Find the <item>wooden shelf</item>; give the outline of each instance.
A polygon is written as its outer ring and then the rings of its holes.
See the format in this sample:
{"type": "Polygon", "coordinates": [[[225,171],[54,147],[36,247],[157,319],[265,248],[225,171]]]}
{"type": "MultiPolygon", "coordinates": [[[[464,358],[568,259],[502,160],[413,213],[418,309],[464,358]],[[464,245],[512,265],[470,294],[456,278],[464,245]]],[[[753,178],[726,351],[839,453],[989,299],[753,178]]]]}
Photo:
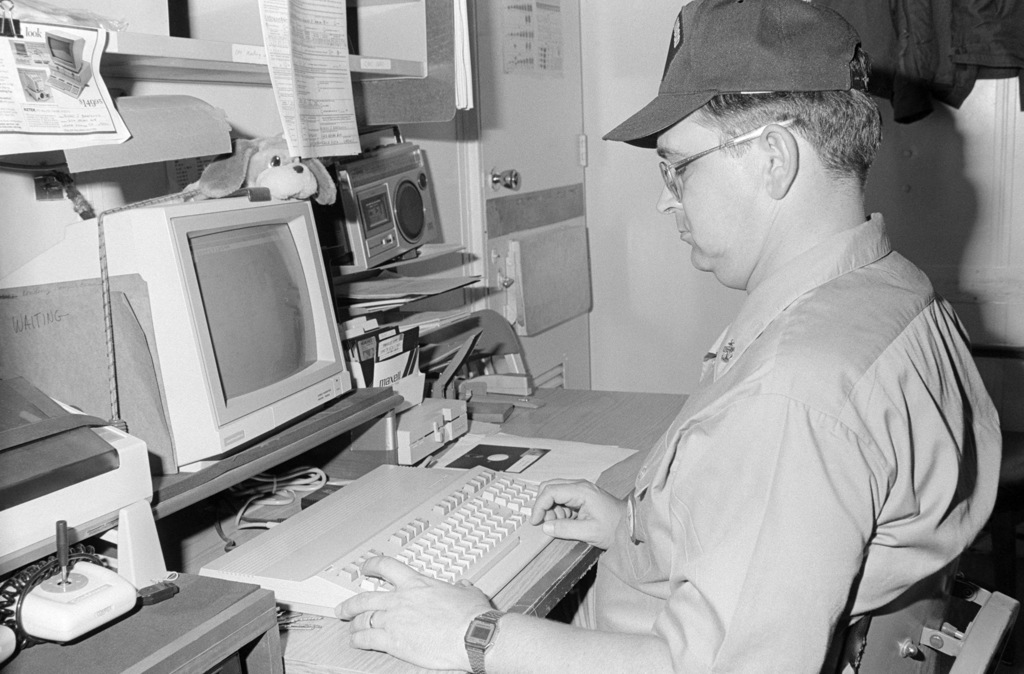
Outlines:
{"type": "Polygon", "coordinates": [[[355,390],[323,410],[242,451],[197,472],[154,477],[153,514],[159,519],[222,491],[251,477],[274,467],[348,431],[391,412],[403,402],[403,398],[388,388],[368,388],[355,390]]]}
{"type": "MultiPolygon", "coordinates": [[[[101,67],[103,77],[156,81],[177,81],[271,85],[265,50],[261,45],[248,45],[126,32],[110,32],[101,67]]],[[[427,64],[423,62],[359,55],[349,55],[349,63],[353,79],[425,78],[427,74],[427,64]]]]}

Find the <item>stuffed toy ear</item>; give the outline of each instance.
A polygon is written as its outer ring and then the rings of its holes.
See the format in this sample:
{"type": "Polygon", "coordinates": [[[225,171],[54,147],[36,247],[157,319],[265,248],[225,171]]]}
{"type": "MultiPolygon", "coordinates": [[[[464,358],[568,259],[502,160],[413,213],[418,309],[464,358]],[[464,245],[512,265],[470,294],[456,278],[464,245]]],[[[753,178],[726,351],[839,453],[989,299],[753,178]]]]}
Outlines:
{"type": "Polygon", "coordinates": [[[315,176],[318,188],[314,198],[316,202],[321,205],[329,205],[335,202],[337,194],[337,189],[333,180],[327,170],[319,160],[315,158],[303,159],[302,162],[315,176]]]}
{"type": "Polygon", "coordinates": [[[186,187],[185,191],[198,189],[203,198],[219,198],[227,196],[241,188],[245,180],[250,158],[257,150],[257,142],[247,139],[235,139],[233,153],[208,165],[200,176],[199,180],[186,187]]]}

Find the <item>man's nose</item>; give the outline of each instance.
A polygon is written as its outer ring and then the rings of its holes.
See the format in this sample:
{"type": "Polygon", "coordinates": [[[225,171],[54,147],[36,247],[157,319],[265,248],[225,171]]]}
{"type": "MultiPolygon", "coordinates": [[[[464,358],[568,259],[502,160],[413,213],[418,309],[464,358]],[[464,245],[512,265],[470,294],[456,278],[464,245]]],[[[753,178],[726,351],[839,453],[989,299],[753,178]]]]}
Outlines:
{"type": "Polygon", "coordinates": [[[672,192],[665,186],[663,186],[657,204],[657,210],[661,213],[665,214],[672,213],[678,210],[681,206],[678,200],[672,192]]]}

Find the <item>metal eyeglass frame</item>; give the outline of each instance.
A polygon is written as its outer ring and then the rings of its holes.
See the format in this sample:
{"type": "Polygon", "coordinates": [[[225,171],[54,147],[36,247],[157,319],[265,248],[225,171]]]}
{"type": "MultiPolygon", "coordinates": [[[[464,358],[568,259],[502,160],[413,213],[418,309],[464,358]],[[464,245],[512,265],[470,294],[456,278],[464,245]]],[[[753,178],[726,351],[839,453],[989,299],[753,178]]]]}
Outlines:
{"type": "Polygon", "coordinates": [[[785,127],[791,126],[795,120],[790,119],[764,125],[754,130],[732,138],[717,146],[682,159],[676,162],[671,163],[664,161],[659,162],[660,171],[665,184],[677,201],[682,199],[682,190],[678,182],[679,170],[707,155],[720,150],[753,140],[761,136],[766,129],[773,124],[785,127]]]}

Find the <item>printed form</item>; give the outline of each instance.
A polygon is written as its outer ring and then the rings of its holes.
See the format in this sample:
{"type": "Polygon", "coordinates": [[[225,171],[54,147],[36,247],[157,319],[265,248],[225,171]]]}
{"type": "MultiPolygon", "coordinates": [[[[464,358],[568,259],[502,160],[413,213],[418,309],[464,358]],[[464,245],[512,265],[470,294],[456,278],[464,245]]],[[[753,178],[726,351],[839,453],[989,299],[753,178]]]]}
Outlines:
{"type": "Polygon", "coordinates": [[[270,77],[290,152],[293,156],[310,157],[355,155],[361,152],[351,81],[346,16],[346,3],[333,0],[260,0],[259,4],[270,77]]]}

